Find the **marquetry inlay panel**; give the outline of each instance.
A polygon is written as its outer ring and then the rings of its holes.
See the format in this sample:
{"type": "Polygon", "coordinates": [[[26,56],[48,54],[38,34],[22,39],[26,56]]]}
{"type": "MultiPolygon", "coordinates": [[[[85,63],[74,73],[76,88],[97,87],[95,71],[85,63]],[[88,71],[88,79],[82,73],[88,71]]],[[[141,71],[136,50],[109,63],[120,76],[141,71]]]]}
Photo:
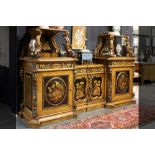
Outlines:
{"type": "Polygon", "coordinates": [[[122,71],[124,72],[116,72],[116,89],[115,92],[116,90],[116,94],[124,94],[129,92],[129,72],[128,72],[122,71]]]}
{"type": "Polygon", "coordinates": [[[102,77],[98,77],[94,76],[92,79],[92,92],[91,96],[97,98],[101,96],[102,94],[103,89],[102,88],[102,84],[103,80],[102,82],[102,77]]]}
{"type": "Polygon", "coordinates": [[[43,105],[44,103],[43,107],[46,108],[52,107],[68,103],[66,102],[68,99],[68,77],[66,76],[62,76],[60,77],[44,77],[44,81],[43,79],[44,84],[42,85],[44,85],[43,90],[44,100],[43,105]]]}
{"type": "Polygon", "coordinates": [[[74,96],[75,101],[85,100],[86,98],[86,78],[82,77],[83,78],[76,79],[75,82],[75,98],[74,96]]]}

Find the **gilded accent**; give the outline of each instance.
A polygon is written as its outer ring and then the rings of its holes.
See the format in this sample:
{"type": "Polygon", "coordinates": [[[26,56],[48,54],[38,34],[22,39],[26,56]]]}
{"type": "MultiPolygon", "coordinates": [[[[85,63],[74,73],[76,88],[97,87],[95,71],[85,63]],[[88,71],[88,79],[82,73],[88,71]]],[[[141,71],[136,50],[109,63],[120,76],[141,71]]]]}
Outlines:
{"type": "Polygon", "coordinates": [[[129,88],[129,77],[127,73],[128,72],[119,72],[116,78],[116,92],[119,94],[123,94],[128,92],[129,88]]]}
{"type": "Polygon", "coordinates": [[[76,79],[75,82],[75,101],[84,100],[86,97],[86,79],[84,78],[80,78],[82,79],[76,79]]]}
{"type": "MultiPolygon", "coordinates": [[[[73,117],[77,117],[77,110],[76,112],[77,106],[75,100],[75,85],[73,85],[72,84],[73,90],[72,94],[73,93],[72,103],[74,104],[72,104],[73,112],[73,117]]],[[[73,72],[73,83],[75,84],[76,78],[75,73],[75,69],[73,72]]]]}
{"type": "Polygon", "coordinates": [[[80,74],[83,73],[84,74],[89,73],[102,72],[105,70],[103,69],[105,68],[101,67],[96,68],[98,67],[93,68],[95,67],[90,68],[88,67],[89,68],[84,68],[76,69],[75,72],[76,74],[80,74]]]}
{"type": "Polygon", "coordinates": [[[91,96],[92,90],[91,92],[92,87],[91,89],[92,77],[92,75],[88,74],[87,77],[87,84],[88,82],[87,89],[87,102],[90,102],[91,100],[91,96]]]}
{"type": "Polygon", "coordinates": [[[74,53],[72,49],[72,48],[69,37],[69,32],[67,31],[66,30],[63,34],[64,37],[66,41],[65,47],[67,52],[68,52],[67,55],[71,57],[73,57],[74,53]]]}
{"type": "Polygon", "coordinates": [[[32,114],[34,118],[37,117],[37,74],[35,73],[32,74],[33,82],[33,87],[32,85],[33,93],[33,109],[32,114]]]}
{"type": "Polygon", "coordinates": [[[98,97],[97,98],[101,96],[102,94],[102,87],[101,89],[102,83],[102,77],[96,77],[96,76],[92,78],[92,97],[96,97],[94,98],[98,97]]]}
{"type": "Polygon", "coordinates": [[[76,74],[85,73],[87,73],[87,69],[85,68],[81,69],[77,69],[75,70],[76,74]]]}
{"type": "Polygon", "coordinates": [[[41,64],[37,63],[27,63],[25,67],[28,69],[36,70],[39,69],[56,69],[69,68],[73,68],[74,67],[73,63],[53,63],[55,64],[47,63],[39,63],[41,64]]]}
{"type": "Polygon", "coordinates": [[[108,88],[107,93],[108,91],[107,100],[110,102],[112,102],[112,69],[109,68],[108,71],[108,85],[107,90],[108,88]]]}

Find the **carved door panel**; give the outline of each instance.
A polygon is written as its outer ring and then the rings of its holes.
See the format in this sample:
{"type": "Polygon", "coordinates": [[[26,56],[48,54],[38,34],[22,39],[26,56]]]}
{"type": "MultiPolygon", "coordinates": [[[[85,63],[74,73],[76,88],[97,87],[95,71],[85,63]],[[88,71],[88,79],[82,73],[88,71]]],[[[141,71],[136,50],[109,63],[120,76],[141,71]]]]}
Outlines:
{"type": "Polygon", "coordinates": [[[126,69],[120,68],[122,69],[113,69],[112,89],[112,100],[114,101],[118,100],[132,98],[133,96],[132,91],[133,87],[132,89],[133,83],[133,78],[132,69],[130,68],[126,69]]]}
{"type": "Polygon", "coordinates": [[[82,66],[81,69],[78,65],[77,67],[75,79],[74,86],[74,101],[77,107],[77,111],[78,110],[84,109],[87,110],[91,108],[96,107],[101,105],[102,106],[104,101],[105,91],[105,76],[104,72],[103,67],[102,65],[96,65],[92,64],[94,65],[82,66]]]}
{"type": "Polygon", "coordinates": [[[43,97],[43,108],[50,108],[62,105],[68,104],[68,76],[66,75],[62,76],[56,76],[44,77],[43,80],[43,92],[44,90],[43,97]]]}
{"type": "Polygon", "coordinates": [[[76,76],[74,84],[74,100],[76,104],[76,105],[80,105],[84,104],[82,105],[86,104],[87,98],[87,75],[78,75],[80,76],[76,76]]]}
{"type": "Polygon", "coordinates": [[[91,81],[91,101],[96,102],[105,100],[104,99],[105,86],[104,81],[105,83],[104,79],[104,75],[102,74],[95,74],[97,75],[93,75],[91,81]]]}
{"type": "Polygon", "coordinates": [[[38,83],[40,83],[38,86],[38,100],[39,108],[38,106],[39,113],[40,115],[49,114],[53,114],[62,112],[67,111],[72,111],[72,101],[73,91],[72,87],[73,81],[73,76],[72,71],[64,71],[66,72],[60,71],[56,71],[54,72],[50,72],[42,73],[38,74],[38,83]]]}

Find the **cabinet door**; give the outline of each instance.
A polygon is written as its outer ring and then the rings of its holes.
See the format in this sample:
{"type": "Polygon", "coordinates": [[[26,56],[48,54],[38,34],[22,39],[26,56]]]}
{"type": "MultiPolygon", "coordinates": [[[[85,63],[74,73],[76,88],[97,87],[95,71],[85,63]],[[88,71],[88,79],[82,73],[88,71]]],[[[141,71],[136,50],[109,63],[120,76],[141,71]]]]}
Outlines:
{"type": "Polygon", "coordinates": [[[87,86],[88,88],[87,81],[87,75],[78,75],[80,76],[76,76],[74,84],[74,101],[77,106],[78,109],[81,105],[81,109],[83,105],[84,106],[85,106],[87,101],[87,86]]]}
{"type": "Polygon", "coordinates": [[[38,99],[38,111],[39,115],[52,114],[54,114],[67,111],[72,111],[72,100],[73,90],[72,92],[73,84],[73,75],[72,71],[52,71],[54,72],[50,72],[40,73],[38,75],[38,95],[37,93],[38,99]]]}
{"type": "Polygon", "coordinates": [[[116,68],[114,70],[113,68],[112,75],[113,73],[112,80],[112,100],[115,101],[124,99],[128,99],[133,97],[133,91],[132,93],[133,87],[133,69],[131,68],[119,68],[121,69],[116,68]]]}
{"type": "Polygon", "coordinates": [[[104,78],[104,74],[96,74],[96,75],[94,74],[91,79],[91,87],[90,85],[91,89],[91,93],[90,98],[91,96],[91,101],[94,102],[104,101],[105,87],[105,83],[103,82],[105,82],[104,78]]]}

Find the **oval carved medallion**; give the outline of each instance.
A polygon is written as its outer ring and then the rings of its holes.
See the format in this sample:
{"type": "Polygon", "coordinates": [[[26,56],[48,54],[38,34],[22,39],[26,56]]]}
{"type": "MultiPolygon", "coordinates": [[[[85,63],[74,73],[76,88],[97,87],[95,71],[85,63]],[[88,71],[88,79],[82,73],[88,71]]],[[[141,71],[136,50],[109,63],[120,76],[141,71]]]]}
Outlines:
{"type": "Polygon", "coordinates": [[[59,77],[55,77],[50,79],[49,80],[46,84],[45,89],[45,98],[48,104],[53,105],[51,106],[55,105],[59,105],[63,102],[66,97],[67,93],[67,89],[65,81],[61,78],[59,77]]]}
{"type": "Polygon", "coordinates": [[[127,93],[129,88],[129,77],[127,73],[125,72],[121,72],[117,75],[116,84],[116,89],[117,93],[122,94],[127,93]]]}

